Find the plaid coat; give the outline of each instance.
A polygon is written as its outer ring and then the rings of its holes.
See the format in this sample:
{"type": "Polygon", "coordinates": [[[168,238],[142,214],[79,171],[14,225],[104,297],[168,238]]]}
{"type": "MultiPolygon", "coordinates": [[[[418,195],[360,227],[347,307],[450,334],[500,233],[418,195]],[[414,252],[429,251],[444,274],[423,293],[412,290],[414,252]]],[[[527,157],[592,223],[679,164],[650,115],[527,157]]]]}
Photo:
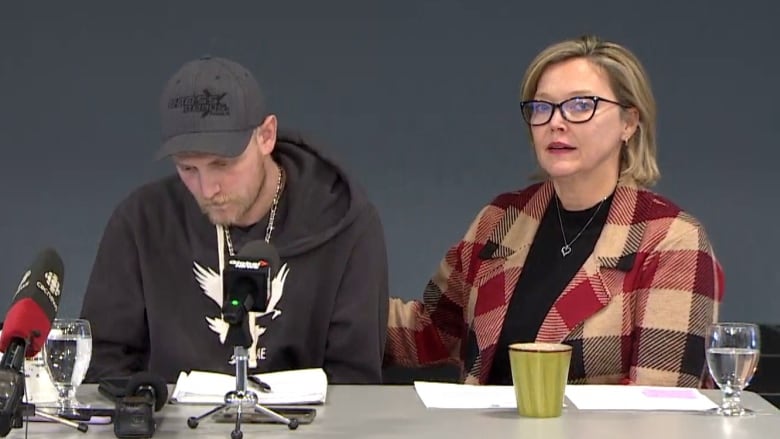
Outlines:
{"type": "MultiPolygon", "coordinates": [[[[538,342],[563,342],[574,347],[569,383],[613,383],[696,387],[707,384],[704,338],[707,325],[716,320],[723,293],[723,273],[701,224],[674,204],[658,195],[629,183],[621,183],[617,187],[605,225],[592,253],[560,295],[545,318],[537,336],[538,342]]],[[[553,185],[546,181],[520,191],[500,195],[481,211],[460,242],[449,250],[425,290],[423,302],[391,299],[385,363],[415,367],[450,362],[460,365],[462,383],[484,384],[489,376],[497,344],[509,303],[541,219],[553,194],[553,185]]]]}

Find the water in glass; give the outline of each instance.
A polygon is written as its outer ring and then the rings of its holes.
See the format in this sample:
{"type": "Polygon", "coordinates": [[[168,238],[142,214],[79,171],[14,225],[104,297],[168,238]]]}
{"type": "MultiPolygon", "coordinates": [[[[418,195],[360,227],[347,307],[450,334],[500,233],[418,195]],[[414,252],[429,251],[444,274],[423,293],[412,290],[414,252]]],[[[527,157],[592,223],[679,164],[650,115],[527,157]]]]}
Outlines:
{"type": "Polygon", "coordinates": [[[707,360],[711,376],[717,385],[722,388],[726,387],[742,389],[748,385],[755,371],[758,362],[759,352],[757,349],[742,348],[709,348],[707,351],[707,360]]]}

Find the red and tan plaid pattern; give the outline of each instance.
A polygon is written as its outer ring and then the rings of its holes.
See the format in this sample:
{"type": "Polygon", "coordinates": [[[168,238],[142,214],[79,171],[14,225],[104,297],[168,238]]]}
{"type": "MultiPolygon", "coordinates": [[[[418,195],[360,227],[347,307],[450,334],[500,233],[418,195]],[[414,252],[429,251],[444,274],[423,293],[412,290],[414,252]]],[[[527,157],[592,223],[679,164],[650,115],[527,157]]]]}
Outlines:
{"type": "MultiPolygon", "coordinates": [[[[569,379],[570,383],[615,383],[696,387],[706,384],[704,340],[707,325],[716,320],[723,293],[723,273],[702,226],[691,216],[659,195],[631,184],[619,184],[604,228],[592,254],[557,299],[540,328],[537,341],[564,342],[573,346],[572,366],[569,379]]],[[[496,346],[511,297],[540,222],[554,191],[548,181],[517,192],[502,194],[480,212],[461,241],[449,250],[425,290],[423,302],[391,299],[386,364],[421,366],[451,362],[460,366],[464,383],[484,384],[489,376],[496,346]]]]}

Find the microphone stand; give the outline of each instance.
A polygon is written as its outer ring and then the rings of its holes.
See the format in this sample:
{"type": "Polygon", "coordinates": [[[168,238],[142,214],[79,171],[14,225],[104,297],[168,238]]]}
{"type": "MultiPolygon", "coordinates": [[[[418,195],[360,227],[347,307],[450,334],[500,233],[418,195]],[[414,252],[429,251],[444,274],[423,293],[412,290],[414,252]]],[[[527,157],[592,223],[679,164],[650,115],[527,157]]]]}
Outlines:
{"type": "Polygon", "coordinates": [[[273,274],[271,268],[279,262],[269,264],[269,260],[278,259],[278,255],[274,256],[275,251],[264,242],[257,241],[261,248],[252,250],[242,249],[242,252],[259,251],[260,255],[246,256],[241,261],[241,251],[236,261],[228,261],[228,267],[223,272],[223,289],[225,295],[223,299],[223,318],[229,325],[226,342],[229,340],[234,347],[236,389],[225,393],[224,402],[201,415],[188,418],[187,425],[192,429],[196,429],[200,420],[221,410],[235,409],[235,428],[230,434],[231,439],[242,439],[241,423],[244,416],[257,411],[280,423],[285,424],[291,430],[296,430],[299,424],[298,419],[285,417],[261,405],[255,392],[248,390],[247,379],[247,364],[249,356],[246,348],[251,345],[251,333],[247,324],[255,326],[256,322],[247,320],[248,314],[253,311],[264,311],[267,306],[268,296],[271,291],[273,274]]]}
{"type": "Polygon", "coordinates": [[[6,437],[12,428],[23,428],[23,420],[31,416],[36,416],[46,420],[59,423],[76,429],[81,432],[86,433],[88,430],[88,425],[84,422],[76,422],[47,413],[35,408],[35,405],[30,403],[20,403],[18,409],[11,417],[10,421],[0,434],[0,437],[6,437]]]}
{"type": "Polygon", "coordinates": [[[264,414],[279,422],[287,425],[290,430],[295,430],[299,424],[298,419],[285,417],[259,404],[257,394],[252,391],[247,389],[247,369],[248,353],[245,347],[239,345],[234,347],[234,354],[236,369],[236,389],[226,393],[224,399],[224,403],[219,405],[200,415],[188,418],[187,425],[192,429],[197,428],[200,420],[221,410],[227,410],[233,406],[236,410],[235,427],[231,434],[231,439],[242,439],[241,422],[242,414],[253,410],[264,414]]]}
{"type": "Polygon", "coordinates": [[[47,413],[35,408],[34,404],[27,403],[23,403],[24,408],[29,411],[25,416],[29,416],[29,412],[39,417],[46,420],[59,423],[76,429],[81,432],[86,433],[88,430],[88,424],[85,422],[76,422],[47,413]]]}

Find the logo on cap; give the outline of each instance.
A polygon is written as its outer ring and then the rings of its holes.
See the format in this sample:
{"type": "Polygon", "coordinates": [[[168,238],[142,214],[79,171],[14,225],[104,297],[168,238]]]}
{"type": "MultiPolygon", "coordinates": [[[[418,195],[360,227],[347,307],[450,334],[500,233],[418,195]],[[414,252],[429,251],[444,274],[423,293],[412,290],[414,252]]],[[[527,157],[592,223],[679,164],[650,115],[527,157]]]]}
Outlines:
{"type": "Polygon", "coordinates": [[[200,94],[174,97],[169,100],[168,105],[168,109],[176,109],[181,108],[182,113],[201,113],[202,118],[209,116],[226,116],[230,115],[230,107],[225,103],[221,102],[227,93],[213,94],[206,89],[200,94]]]}

